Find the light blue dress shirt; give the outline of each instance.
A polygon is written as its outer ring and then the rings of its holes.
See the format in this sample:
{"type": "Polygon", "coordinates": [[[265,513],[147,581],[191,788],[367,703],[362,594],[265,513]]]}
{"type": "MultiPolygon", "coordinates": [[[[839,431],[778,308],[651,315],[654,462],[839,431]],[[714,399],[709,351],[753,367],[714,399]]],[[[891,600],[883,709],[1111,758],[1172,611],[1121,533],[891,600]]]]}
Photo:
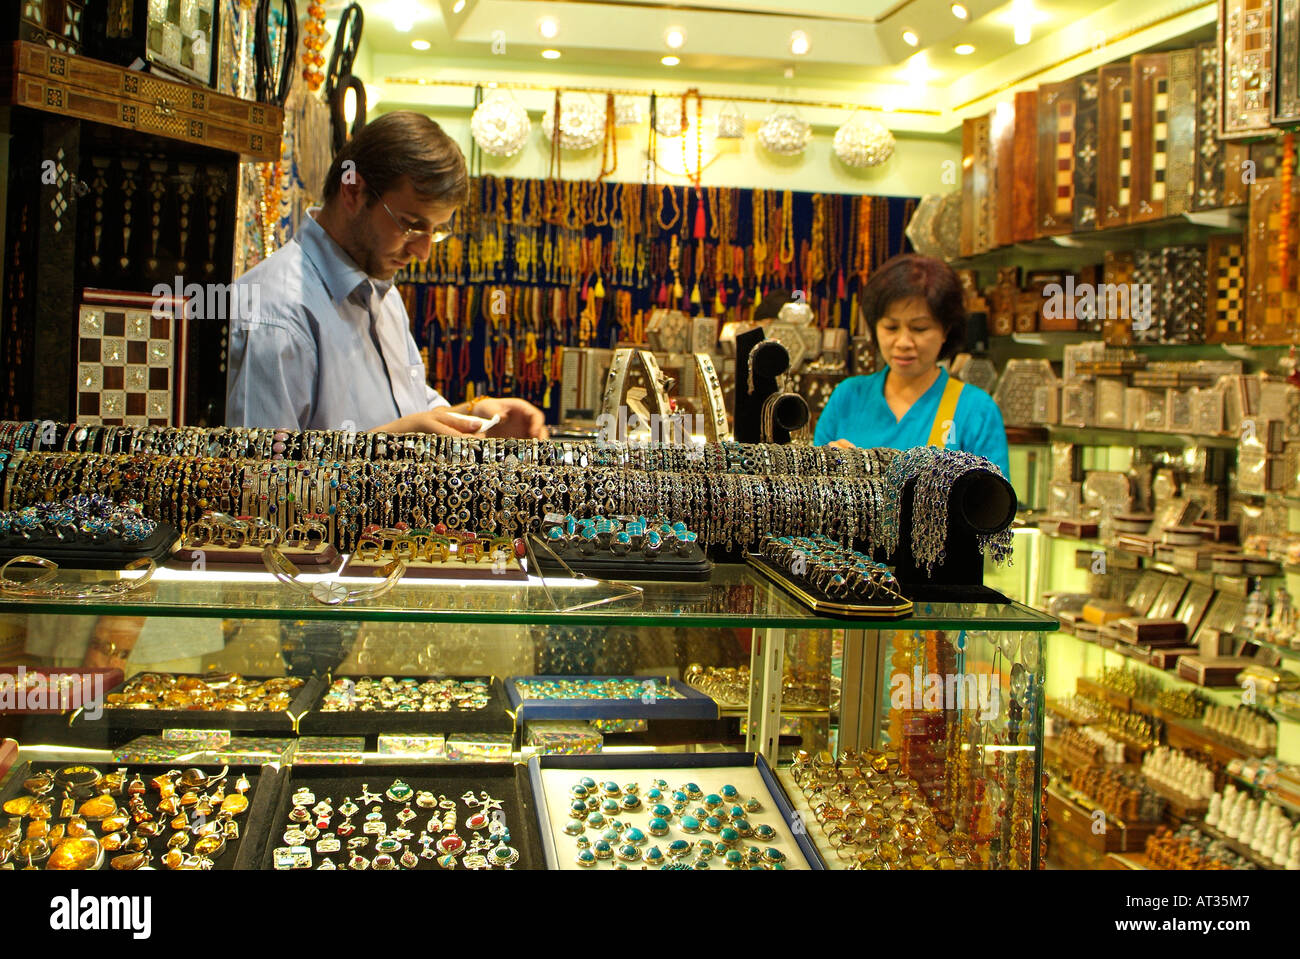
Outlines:
{"type": "MultiPolygon", "coordinates": [[[[823,445],[837,439],[846,439],[859,448],[886,448],[903,450],[928,445],[940,401],[949,379],[948,371],[941,366],[938,378],[907,411],[901,419],[896,418],[883,395],[887,368],[869,375],[849,377],[836,387],[817,422],[815,444],[823,445]]],[[[967,382],[961,392],[945,447],[984,456],[998,466],[1003,476],[1009,479],[1009,457],[1004,424],[999,408],[986,392],[967,382]]]]}
{"type": "Polygon", "coordinates": [[[235,285],[252,287],[238,292],[231,301],[250,306],[231,319],[227,380],[226,422],[227,426],[323,430],[369,430],[411,414],[450,404],[427,384],[427,372],[411,332],[405,305],[391,283],[371,279],[314,219],[315,208],[309,210],[291,241],[242,276],[235,285]]]}

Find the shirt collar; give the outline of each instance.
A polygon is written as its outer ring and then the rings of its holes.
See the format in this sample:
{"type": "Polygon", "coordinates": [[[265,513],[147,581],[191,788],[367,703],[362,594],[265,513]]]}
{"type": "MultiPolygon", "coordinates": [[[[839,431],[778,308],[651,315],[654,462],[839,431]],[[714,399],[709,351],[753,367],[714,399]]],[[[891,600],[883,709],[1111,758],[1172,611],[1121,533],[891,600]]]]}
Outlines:
{"type": "MultiPolygon", "coordinates": [[[[920,403],[932,394],[942,393],[946,386],[950,375],[944,365],[938,364],[939,376],[915,402],[920,403]]],[[[890,369],[887,364],[880,372],[878,388],[878,394],[883,402],[884,392],[884,385],[890,369]]]]}
{"type": "Polygon", "coordinates": [[[351,296],[360,286],[373,286],[375,292],[381,300],[393,286],[392,281],[381,281],[368,276],[315,219],[315,215],[321,208],[317,206],[309,208],[300,225],[296,235],[306,254],[321,276],[332,300],[337,303],[351,296]]]}

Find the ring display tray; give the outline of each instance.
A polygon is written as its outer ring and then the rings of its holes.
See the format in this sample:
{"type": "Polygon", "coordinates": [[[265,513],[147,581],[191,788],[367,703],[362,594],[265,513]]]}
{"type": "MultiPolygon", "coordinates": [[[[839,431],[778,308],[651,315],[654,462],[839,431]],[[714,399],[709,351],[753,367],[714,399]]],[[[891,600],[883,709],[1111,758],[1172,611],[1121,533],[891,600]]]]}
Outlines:
{"type": "MultiPolygon", "coordinates": [[[[260,868],[272,870],[276,848],[284,846],[283,832],[294,824],[288,817],[294,792],[303,787],[313,793],[316,801],[332,796],[333,810],[329,827],[320,833],[336,833],[342,818],[338,808],[347,796],[360,808],[354,816],[354,833],[339,837],[341,850],[323,855],[315,850],[316,840],[309,843],[312,870],[326,857],[339,869],[345,869],[352,853],[374,859],[376,841],[403,827],[397,815],[407,804],[393,801],[385,792],[398,780],[411,787],[411,811],[416,814],[405,826],[415,836],[401,842],[417,856],[416,871],[441,871],[437,859],[420,856],[422,847],[417,838],[433,816],[442,821],[446,808],[422,808],[414,802],[420,790],[455,801],[456,829],[431,833],[435,840],[444,839],[455,832],[465,844],[476,834],[488,835],[486,824],[480,829],[470,828],[470,817],[484,810],[482,806],[467,806],[461,796],[471,790],[477,800],[484,789],[499,805],[484,812],[489,823],[500,812],[511,837],[508,846],[518,851],[519,857],[512,870],[544,869],[543,853],[536,832],[533,803],[526,767],[510,763],[414,763],[402,764],[290,767],[285,772],[270,821],[260,868]],[[379,810],[386,828],[383,836],[363,833],[367,812],[379,810]],[[361,802],[363,786],[381,797],[378,805],[361,802]],[[364,845],[349,851],[349,840],[364,836],[369,840],[364,845]]],[[[467,854],[464,844],[455,855],[455,868],[463,868],[467,854]]]]}
{"type": "MultiPolygon", "coordinates": [[[[323,711],[320,707],[329,688],[322,689],[322,696],[313,701],[311,710],[298,721],[298,733],[304,736],[345,736],[416,733],[440,733],[513,732],[515,724],[507,708],[507,693],[501,680],[496,677],[463,677],[415,676],[417,682],[450,678],[461,680],[480,679],[489,684],[489,701],[482,709],[472,710],[454,708],[444,711],[403,710],[389,709],[323,711]]],[[[334,676],[335,682],[353,677],[334,676]]]]}
{"type": "MultiPolygon", "coordinates": [[[[527,582],[527,575],[516,558],[510,557],[504,570],[498,570],[489,558],[477,563],[465,562],[453,558],[444,562],[420,560],[407,561],[403,579],[437,579],[482,580],[492,582],[527,582]]],[[[391,556],[378,560],[360,560],[355,553],[348,556],[340,575],[375,578],[387,576],[392,560],[391,556]]]]}
{"type": "MultiPolygon", "coordinates": [[[[765,838],[742,836],[733,845],[743,851],[752,846],[780,851],[785,869],[824,870],[824,863],[764,758],[757,753],[696,753],[653,756],[621,755],[542,756],[529,759],[528,770],[548,869],[608,871],[621,863],[617,855],[585,867],[576,862],[576,838],[565,831],[569,822],[585,822],[571,815],[574,798],[570,788],[586,775],[600,784],[607,779],[620,787],[636,781],[642,801],[637,809],[606,814],[647,834],[642,850],[656,845],[666,854],[663,865],[671,867],[668,844],[681,839],[696,845],[704,839],[721,845],[722,835],[703,823],[701,829],[684,829],[682,817],[675,814],[668,820],[668,831],[660,837],[649,833],[650,809],[655,803],[644,798],[656,778],[667,782],[666,797],[689,780],[700,789],[700,799],[689,802],[690,807],[700,806],[708,794],[721,793],[724,785],[736,786],[739,799],[726,801],[723,806],[749,798],[759,799],[760,808],[745,815],[751,827],[770,825],[774,834],[765,838]]],[[[586,825],[582,832],[595,843],[603,830],[586,825]]],[[[708,862],[709,871],[725,868],[721,853],[708,862]]],[[[627,862],[627,868],[660,868],[643,862],[627,862]]],[[[680,865],[688,864],[696,857],[687,855],[680,865]]],[[[610,842],[616,852],[624,842],[610,842]]]]}
{"type": "MultiPolygon", "coordinates": [[[[239,829],[239,838],[227,838],[224,850],[213,860],[213,870],[253,870],[261,858],[267,831],[267,817],[280,793],[280,780],[286,771],[271,766],[233,765],[228,767],[224,780],[226,796],[237,794],[233,787],[239,776],[246,776],[251,788],[244,794],[248,800],[247,811],[233,818],[239,829]]],[[[179,769],[175,764],[116,764],[89,765],[103,775],[125,766],[128,785],[137,773],[148,788],[144,795],[147,810],[153,815],[152,821],[163,827],[157,836],[148,837],[148,849],[152,856],[151,867],[166,870],[161,860],[168,851],[168,841],[177,831],[169,827],[170,814],[157,810],[160,795],[149,781],[160,774],[179,769]]],[[[54,773],[70,764],[28,762],[15,767],[5,790],[0,793],[0,805],[29,794],[23,787],[24,780],[46,771],[54,773]]],[[[103,853],[102,870],[111,870],[110,859],[128,852],[126,848],[103,853]]],[[[116,795],[118,814],[126,815],[127,795],[116,795]]],[[[208,776],[218,776],[223,767],[204,766],[196,768],[208,776]]],[[[51,828],[68,820],[57,815],[47,820],[51,828]]],[[[53,802],[53,812],[59,812],[60,791],[56,788],[49,796],[59,795],[53,802]]],[[[99,835],[102,831],[98,820],[87,820],[93,832],[99,835]]],[[[184,851],[192,851],[196,840],[191,840],[184,851]]],[[[176,795],[181,796],[186,790],[177,784],[176,795]]],[[[79,808],[88,795],[74,800],[79,808]]],[[[127,832],[133,832],[136,824],[130,823],[125,828],[127,832]]]]}
{"type": "MultiPolygon", "coordinates": [[[[652,559],[647,559],[642,551],[631,551],[620,557],[606,551],[589,555],[576,548],[557,547],[548,543],[549,549],[554,550],[572,572],[606,580],[637,581],[708,581],[714,566],[697,543],[691,545],[685,555],[666,555],[661,553],[652,559]]],[[[562,566],[543,549],[535,551],[541,574],[548,577],[567,575],[562,566]]]]}
{"type": "Polygon", "coordinates": [[[913,602],[900,594],[896,594],[894,603],[861,604],[848,603],[830,596],[807,581],[792,579],[761,555],[749,553],[744,556],[748,563],[800,602],[819,614],[855,619],[903,618],[913,613],[913,602]]]}
{"type": "Polygon", "coordinates": [[[179,533],[173,526],[160,523],[150,537],[138,543],[128,543],[117,537],[107,539],[100,543],[77,541],[68,542],[49,537],[28,540],[12,534],[0,538],[0,564],[21,555],[34,555],[54,562],[64,569],[99,570],[123,569],[136,560],[145,559],[161,560],[167,557],[179,543],[179,533]]]}
{"type": "Polygon", "coordinates": [[[636,676],[540,676],[512,676],[505,681],[506,695],[518,721],[618,719],[698,719],[715,720],[719,718],[718,704],[709,697],[679,680],[668,677],[636,676]],[[651,693],[633,698],[600,698],[542,699],[527,696],[529,683],[565,681],[627,680],[641,684],[651,693]],[[654,690],[665,685],[678,694],[680,698],[653,694],[654,690]]]}
{"type": "MultiPolygon", "coordinates": [[[[163,709],[147,707],[113,706],[105,704],[101,721],[110,729],[143,730],[182,729],[213,729],[237,732],[261,732],[292,733],[296,731],[298,721],[320,699],[325,687],[325,679],[311,676],[299,687],[290,706],[283,711],[266,711],[186,709],[163,709]]],[[[107,696],[120,692],[138,676],[108,691],[107,696]]],[[[80,710],[69,722],[74,723],[83,717],[80,710]]],[[[250,677],[244,679],[255,681],[278,677],[250,677]]],[[[202,675],[195,674],[194,678],[205,679],[202,675]]]]}

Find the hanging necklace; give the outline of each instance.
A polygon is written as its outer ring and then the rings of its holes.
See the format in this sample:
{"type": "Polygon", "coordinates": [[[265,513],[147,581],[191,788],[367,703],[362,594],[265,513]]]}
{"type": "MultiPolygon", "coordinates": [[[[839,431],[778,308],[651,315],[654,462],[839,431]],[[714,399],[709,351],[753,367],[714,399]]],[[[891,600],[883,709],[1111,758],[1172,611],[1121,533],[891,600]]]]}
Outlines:
{"type": "Polygon", "coordinates": [[[781,244],[779,250],[779,260],[782,265],[791,263],[794,259],[795,253],[793,235],[792,192],[787,190],[783,192],[781,213],[782,231],[781,244]]]}

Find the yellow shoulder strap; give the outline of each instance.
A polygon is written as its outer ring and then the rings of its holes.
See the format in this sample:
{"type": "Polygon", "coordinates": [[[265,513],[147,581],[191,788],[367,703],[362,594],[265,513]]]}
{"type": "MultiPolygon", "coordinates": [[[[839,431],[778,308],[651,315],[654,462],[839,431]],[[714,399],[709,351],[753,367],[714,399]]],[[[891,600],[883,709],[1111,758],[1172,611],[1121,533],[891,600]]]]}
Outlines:
{"type": "Polygon", "coordinates": [[[945,441],[953,421],[958,401],[964,382],[950,375],[940,401],[936,415],[928,441],[929,446],[942,447],[946,445],[945,441]]]}

